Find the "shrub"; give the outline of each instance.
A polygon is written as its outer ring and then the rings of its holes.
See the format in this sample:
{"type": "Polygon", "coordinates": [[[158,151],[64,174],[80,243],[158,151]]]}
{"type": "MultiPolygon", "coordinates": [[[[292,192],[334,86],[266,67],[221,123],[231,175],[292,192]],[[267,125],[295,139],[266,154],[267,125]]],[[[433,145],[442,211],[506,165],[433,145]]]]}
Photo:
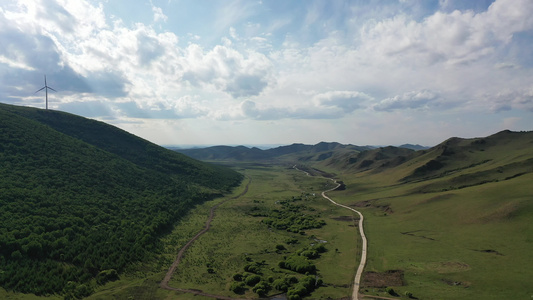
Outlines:
{"type": "Polygon", "coordinates": [[[243,279],[243,275],[239,273],[237,273],[233,275],[233,279],[236,281],[242,281],[243,279]]]}
{"type": "Polygon", "coordinates": [[[291,245],[289,244],[298,244],[299,242],[297,239],[291,238],[289,239],[284,243],[291,245]]]}
{"type": "Polygon", "coordinates": [[[252,291],[256,293],[261,297],[267,294],[270,289],[271,289],[271,285],[267,282],[262,280],[253,287],[252,291]]]}
{"type": "Polygon", "coordinates": [[[280,278],[273,281],[272,285],[276,290],[284,292],[288,292],[287,291],[290,285],[287,281],[288,280],[280,278]]]}
{"type": "Polygon", "coordinates": [[[319,257],[319,255],[317,251],[315,250],[306,250],[302,252],[301,251],[300,255],[305,257],[309,259],[314,259],[319,257]]]}
{"type": "Polygon", "coordinates": [[[393,288],[389,287],[387,287],[386,290],[387,293],[393,296],[399,296],[393,288]]]}
{"type": "Polygon", "coordinates": [[[243,282],[233,282],[230,287],[229,290],[237,294],[241,294],[244,293],[245,289],[245,286],[243,282]]]}
{"type": "Polygon", "coordinates": [[[313,249],[317,251],[319,253],[323,253],[327,251],[326,246],[325,248],[324,244],[320,244],[313,246],[313,249]]]}
{"type": "Polygon", "coordinates": [[[308,272],[313,274],[316,270],[316,266],[310,262],[309,261],[308,259],[303,256],[296,255],[292,255],[287,258],[284,262],[281,262],[277,265],[281,268],[283,268],[291,270],[299,273],[304,274],[308,272]]]}
{"type": "Polygon", "coordinates": [[[254,274],[247,277],[246,277],[245,281],[246,285],[251,286],[255,286],[261,279],[262,278],[258,275],[254,274]]]}
{"type": "Polygon", "coordinates": [[[246,272],[255,273],[257,273],[256,274],[260,272],[260,265],[259,267],[258,263],[253,263],[245,266],[244,269],[246,272]]]}

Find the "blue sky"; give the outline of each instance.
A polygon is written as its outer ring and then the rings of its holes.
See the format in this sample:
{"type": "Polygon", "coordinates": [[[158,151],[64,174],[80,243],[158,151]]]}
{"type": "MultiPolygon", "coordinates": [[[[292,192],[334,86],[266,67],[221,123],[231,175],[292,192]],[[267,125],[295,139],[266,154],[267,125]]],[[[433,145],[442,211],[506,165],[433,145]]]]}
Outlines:
{"type": "Polygon", "coordinates": [[[362,145],[416,143],[431,146],[453,136],[466,137],[486,136],[504,129],[533,130],[533,8],[533,0],[466,1],[454,0],[287,1],[277,0],[267,1],[91,0],[8,0],[0,2],[0,102],[44,108],[44,93],[33,93],[43,86],[43,75],[47,75],[48,84],[59,92],[49,93],[49,107],[110,123],[153,142],[164,145],[265,144],[315,143],[329,141],[362,145]]]}

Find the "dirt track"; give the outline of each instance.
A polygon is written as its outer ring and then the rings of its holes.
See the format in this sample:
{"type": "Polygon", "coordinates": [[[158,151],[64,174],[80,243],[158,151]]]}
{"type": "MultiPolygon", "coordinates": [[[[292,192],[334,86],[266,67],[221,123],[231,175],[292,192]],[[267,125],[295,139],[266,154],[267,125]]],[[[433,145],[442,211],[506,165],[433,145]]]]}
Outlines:
{"type": "Polygon", "coordinates": [[[174,272],[178,266],[183,256],[188,248],[202,235],[210,229],[210,225],[215,215],[215,210],[222,204],[230,200],[236,199],[246,194],[248,191],[249,186],[251,182],[251,178],[250,178],[243,192],[236,196],[225,200],[219,203],[211,208],[208,220],[207,220],[204,228],[198,233],[179,251],[177,256],[175,260],[167,272],[164,278],[160,283],[160,287],[164,289],[171,290],[209,297],[218,299],[231,300],[240,299],[238,298],[234,298],[216,295],[205,293],[203,291],[186,289],[171,287],[168,284],[174,272]]]}
{"type": "Polygon", "coordinates": [[[358,211],[348,206],[337,203],[328,197],[325,193],[334,190],[340,186],[340,184],[334,188],[327,191],[322,192],[322,196],[327,199],[331,202],[336,205],[350,210],[358,214],[360,218],[358,227],[359,227],[360,234],[362,239],[362,247],[361,260],[354,279],[354,283],[352,297],[353,300],[359,300],[359,289],[362,273],[364,269],[366,263],[367,255],[367,240],[364,232],[363,225],[363,215],[358,211]]]}
{"type": "MultiPolygon", "coordinates": [[[[210,225],[215,215],[215,210],[222,204],[230,200],[236,199],[246,194],[248,191],[249,186],[251,182],[251,177],[243,192],[236,196],[223,201],[219,203],[211,208],[209,217],[205,225],[204,229],[194,236],[179,252],[175,260],[167,272],[164,278],[160,283],[160,287],[164,289],[187,293],[219,299],[228,300],[242,300],[239,298],[234,298],[211,294],[199,290],[195,290],[170,287],[168,284],[174,272],[178,266],[186,250],[202,235],[210,229],[210,225]]],[[[335,187],[321,193],[323,197],[336,205],[350,210],[358,214],[360,218],[359,221],[359,230],[363,242],[362,249],[361,260],[355,276],[352,296],[352,300],[359,300],[359,287],[362,273],[366,263],[367,251],[367,240],[363,228],[363,215],[358,211],[350,207],[338,203],[334,201],[325,194],[338,188],[340,184],[335,187]]],[[[304,172],[309,176],[312,176],[307,172],[300,170],[294,166],[294,169],[304,172]]],[[[337,183],[334,179],[329,179],[336,183],[337,183]]]]}
{"type": "MultiPolygon", "coordinates": [[[[367,255],[367,240],[364,232],[363,225],[363,215],[358,211],[352,208],[342,204],[337,203],[327,196],[325,193],[332,191],[336,189],[340,186],[334,179],[328,178],[338,185],[333,188],[322,192],[322,197],[323,197],[331,202],[336,205],[350,210],[358,214],[360,218],[358,225],[362,241],[362,247],[361,260],[354,279],[353,291],[352,296],[352,300],[359,300],[359,289],[362,273],[364,269],[366,263],[367,255]]],[[[295,164],[293,168],[300,171],[304,172],[307,176],[311,176],[309,173],[298,169],[295,164]]]]}

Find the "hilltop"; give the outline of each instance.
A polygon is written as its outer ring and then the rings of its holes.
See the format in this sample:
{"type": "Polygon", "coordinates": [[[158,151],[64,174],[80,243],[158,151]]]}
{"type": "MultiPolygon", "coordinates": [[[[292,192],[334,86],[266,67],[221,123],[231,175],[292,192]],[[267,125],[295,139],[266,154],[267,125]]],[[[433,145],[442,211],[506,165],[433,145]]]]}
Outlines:
{"type": "Polygon", "coordinates": [[[0,284],[5,289],[40,295],[59,293],[71,297],[81,297],[92,293],[91,280],[96,278],[99,283],[116,279],[129,264],[150,259],[158,250],[160,237],[193,206],[227,192],[241,181],[242,175],[226,168],[204,163],[156,145],[105,123],[61,112],[0,104],[0,218],[2,225],[0,232],[0,284]]]}

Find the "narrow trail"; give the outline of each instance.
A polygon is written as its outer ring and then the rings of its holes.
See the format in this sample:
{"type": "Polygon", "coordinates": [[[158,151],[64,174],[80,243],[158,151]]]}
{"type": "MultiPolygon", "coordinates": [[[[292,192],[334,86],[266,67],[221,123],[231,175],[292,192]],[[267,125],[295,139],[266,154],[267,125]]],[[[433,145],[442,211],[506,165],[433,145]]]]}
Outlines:
{"type": "MultiPolygon", "coordinates": [[[[331,180],[338,185],[333,188],[325,191],[323,191],[321,195],[335,205],[345,208],[354,212],[358,214],[360,218],[358,225],[360,234],[362,241],[362,250],[360,263],[357,270],[354,280],[352,296],[352,300],[359,300],[359,290],[361,278],[364,268],[366,264],[367,256],[367,241],[366,236],[364,232],[363,223],[364,218],[362,213],[352,208],[342,204],[337,203],[325,194],[336,189],[340,186],[336,181],[330,178],[326,178],[331,180]]],[[[307,176],[311,176],[308,172],[298,169],[295,164],[293,168],[300,171],[304,172],[307,176]]]]}
{"type": "Polygon", "coordinates": [[[182,258],[187,250],[199,237],[205,233],[210,230],[211,223],[214,218],[216,209],[221,205],[230,200],[233,200],[243,196],[248,192],[248,189],[251,182],[251,177],[249,180],[243,192],[238,195],[231,198],[225,200],[217,204],[211,208],[208,220],[206,222],[205,227],[183,246],[179,252],[175,260],[167,272],[164,278],[160,283],[160,287],[164,289],[194,294],[218,299],[231,300],[239,300],[239,298],[234,298],[223,296],[206,293],[202,291],[198,290],[177,288],[169,286],[169,282],[173,274],[177,268],[180,263],[182,258]]]}

